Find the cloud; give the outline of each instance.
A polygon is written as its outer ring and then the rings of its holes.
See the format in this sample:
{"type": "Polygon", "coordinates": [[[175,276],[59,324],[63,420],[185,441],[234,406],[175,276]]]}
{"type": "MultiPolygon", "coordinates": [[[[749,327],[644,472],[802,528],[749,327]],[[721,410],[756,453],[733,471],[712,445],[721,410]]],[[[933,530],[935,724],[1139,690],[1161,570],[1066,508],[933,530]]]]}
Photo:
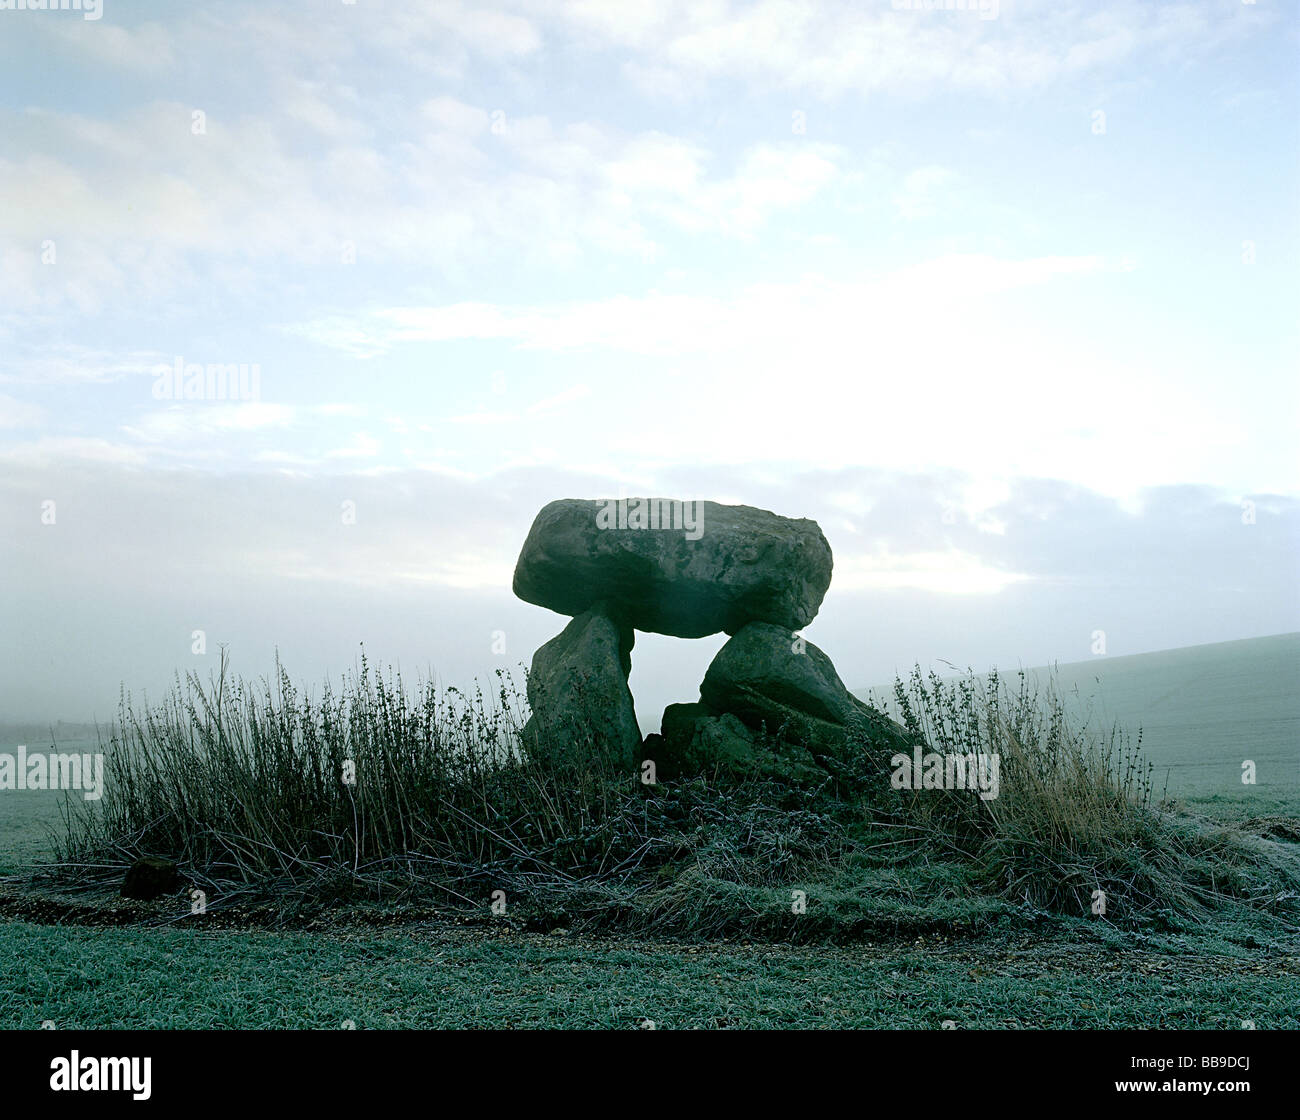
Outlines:
{"type": "Polygon", "coordinates": [[[591,389],[586,384],[579,384],[571,387],[559,393],[535,402],[527,407],[527,413],[532,416],[550,413],[578,401],[583,400],[591,396],[591,389]]]}
{"type": "Polygon", "coordinates": [[[286,83],[286,88],[280,99],[281,112],[288,120],[302,124],[333,145],[345,145],[359,141],[370,133],[372,129],[363,121],[361,107],[352,96],[340,98],[340,91],[318,82],[297,80],[286,83]],[[331,95],[347,103],[340,106],[331,103],[331,95]]]}
{"type": "Polygon", "coordinates": [[[283,427],[293,422],[297,410],[290,406],[260,402],[225,403],[201,401],[175,405],[143,413],[133,423],[123,426],[123,432],[147,444],[171,443],[188,445],[201,436],[221,436],[232,433],[250,432],[270,427],[283,427]]]}
{"type": "Polygon", "coordinates": [[[24,402],[4,394],[0,394],[0,428],[28,428],[38,426],[44,418],[44,409],[28,402],[24,402]]]}
{"type": "Polygon", "coordinates": [[[345,459],[372,458],[378,455],[382,447],[380,441],[368,433],[363,431],[356,434],[348,445],[330,450],[326,454],[326,458],[333,459],[345,459]]]}
{"type": "Polygon", "coordinates": [[[404,49],[412,43],[437,45],[452,42],[493,59],[514,59],[534,54],[542,46],[542,38],[536,25],[526,16],[506,10],[505,6],[492,6],[458,0],[438,0],[417,5],[398,5],[387,9],[383,19],[365,20],[355,31],[381,45],[404,49]]]}
{"type": "Polygon", "coordinates": [[[52,466],[56,464],[66,469],[85,462],[143,465],[147,458],[138,448],[99,437],[43,436],[35,440],[15,443],[0,448],[0,458],[13,466],[52,466]]]}
{"type": "Polygon", "coordinates": [[[757,143],[724,160],[694,143],[657,132],[625,133],[580,122],[559,126],[543,116],[504,118],[504,132],[494,132],[490,110],[445,96],[425,102],[409,135],[375,137],[360,105],[337,86],[280,78],[272,113],[234,115],[209,106],[203,133],[192,131],[192,105],[158,102],[133,108],[113,120],[45,109],[6,115],[26,128],[26,150],[18,159],[0,160],[10,235],[32,249],[0,251],[0,276],[25,302],[12,311],[56,316],[72,306],[87,314],[152,298],[163,304],[230,278],[222,269],[256,265],[238,278],[256,294],[274,291],[266,277],[297,269],[342,268],[346,247],[358,262],[386,261],[389,267],[489,268],[495,261],[567,268],[588,252],[651,260],[671,236],[704,234],[731,239],[751,239],[774,218],[806,206],[842,177],[844,153],[830,145],[757,143]],[[42,269],[38,249],[53,229],[64,249],[57,266],[42,269]],[[304,130],[321,142],[304,144],[304,130]]]}
{"type": "Polygon", "coordinates": [[[40,31],[55,41],[60,47],[100,65],[141,73],[154,73],[172,68],[176,63],[175,40],[170,30],[157,22],[144,22],[128,27],[101,20],[95,21],[54,19],[41,22],[40,31]]]}
{"type": "MultiPolygon", "coordinates": [[[[1099,338],[1084,318],[1071,325],[1058,310],[1112,295],[1121,264],[1095,255],[1004,258],[981,254],[954,254],[856,279],[805,276],[774,284],[752,284],[730,295],[661,292],[532,305],[474,303],[376,308],[346,325],[298,323],[299,336],[327,342],[341,332],[352,350],[404,362],[438,362],[437,348],[476,344],[495,364],[501,345],[514,351],[509,364],[522,370],[543,367],[554,354],[591,387],[589,399],[526,430],[530,460],[551,463],[581,448],[584,463],[610,471],[659,463],[884,466],[906,469],[965,467],[975,464],[988,485],[1020,475],[1058,477],[1131,499],[1145,486],[1192,480],[1242,487],[1291,488],[1295,469],[1280,448],[1255,437],[1263,421],[1209,389],[1189,392],[1189,366],[1172,366],[1162,334],[1099,338]],[[630,442],[615,416],[654,437],[630,442]],[[611,361],[620,366],[618,379],[593,380],[611,361]],[[1028,309],[1058,308],[1049,320],[1028,309]]],[[[511,423],[522,408],[479,399],[450,413],[462,424],[511,423]]],[[[1280,392],[1263,368],[1256,373],[1256,392],[1280,392]]]]}
{"type": "Polygon", "coordinates": [[[1009,572],[983,562],[971,555],[955,549],[939,552],[919,552],[898,556],[886,552],[852,556],[836,562],[835,579],[841,590],[886,589],[908,588],[943,594],[994,594],[1013,584],[1031,578],[1022,573],[1009,572]]]}
{"type": "Polygon", "coordinates": [[[894,203],[900,217],[909,220],[934,216],[945,203],[950,203],[956,196],[956,191],[946,190],[958,182],[959,176],[951,169],[935,165],[930,165],[916,169],[905,176],[899,189],[894,198],[894,203]]]}
{"type": "Polygon", "coordinates": [[[172,356],[151,350],[113,351],[67,342],[51,341],[40,344],[24,343],[11,347],[6,360],[0,359],[0,382],[20,383],[45,386],[118,381],[130,377],[145,375],[153,376],[160,364],[171,364],[172,356]]]}
{"type": "MultiPolygon", "coordinates": [[[[34,703],[59,716],[127,680],[151,685],[192,664],[188,634],[201,626],[263,670],[278,645],[308,678],[349,663],[359,640],[461,679],[489,668],[490,632],[507,630],[513,659],[526,660],[564,621],[511,599],[508,573],[533,513],[552,497],[650,490],[746,502],[819,520],[836,550],[836,578],[813,633],[852,681],[880,679],[909,654],[1042,661],[1086,648],[1091,629],[1105,627],[1115,649],[1177,645],[1296,625],[1296,486],[1284,269],[1295,230],[1273,221],[1290,180],[1261,166],[1287,122],[1231,107],[1242,90],[1282,104],[1276,6],[1181,0],[1155,6],[1095,0],[1001,0],[999,17],[828,0],[485,1],[231,3],[158,7],[151,22],[114,9],[98,24],[51,18],[7,21],[0,59],[20,84],[0,116],[0,460],[0,604],[9,655],[0,672],[0,710],[34,703]],[[254,357],[275,371],[275,403],[155,401],[144,375],[188,355],[254,357]],[[1117,116],[1104,144],[1089,142],[1086,111],[1100,103],[1117,116]],[[1235,255],[1242,237],[1258,239],[1260,263],[1243,275],[1235,255]],[[58,501],[58,525],[40,525],[43,500],[58,501]]],[[[643,642],[635,656],[639,701],[693,699],[708,649],[643,642]]]]}
{"type": "Polygon", "coordinates": [[[865,318],[895,325],[929,315],[931,307],[958,308],[1060,277],[1103,272],[1106,262],[1093,255],[1012,260],[969,254],[938,258],[871,279],[848,283],[809,276],[797,283],[751,285],[732,298],[659,293],[524,308],[469,302],[443,306],[381,308],[357,319],[332,318],[292,325],[294,333],[355,354],[380,354],[401,343],[467,340],[504,340],[529,349],[564,351],[592,348],[670,356],[744,349],[817,345],[833,350],[847,330],[860,331],[865,318]]]}
{"type": "Polygon", "coordinates": [[[593,50],[624,50],[633,55],[625,64],[628,77],[644,93],[662,90],[671,98],[694,83],[733,80],[764,90],[778,89],[826,100],[883,93],[904,98],[945,91],[997,94],[1106,73],[1139,60],[1162,60],[1210,54],[1274,19],[1199,0],[1153,6],[1061,0],[1001,0],[997,20],[981,19],[978,11],[948,11],[918,3],[909,10],[896,10],[890,3],[850,5],[834,0],[762,0],[756,3],[687,4],[676,0],[652,0],[638,6],[637,17],[624,21],[595,3],[562,4],[555,13],[581,44],[593,50]]]}

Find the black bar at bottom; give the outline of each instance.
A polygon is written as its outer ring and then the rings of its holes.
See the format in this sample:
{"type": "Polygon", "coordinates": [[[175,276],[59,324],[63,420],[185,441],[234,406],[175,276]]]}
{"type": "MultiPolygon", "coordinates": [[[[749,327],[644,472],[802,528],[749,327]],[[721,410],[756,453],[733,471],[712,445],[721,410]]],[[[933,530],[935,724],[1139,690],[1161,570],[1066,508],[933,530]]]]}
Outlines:
{"type": "Polygon", "coordinates": [[[1255,1098],[1291,1089],[1296,1065],[1294,1036],[1284,1032],[845,1032],[829,1052],[821,1032],[749,1032],[707,1040],[640,1031],[634,1040],[608,1032],[583,1032],[581,1038],[558,1039],[555,1032],[337,1032],[12,1032],[5,1039],[4,1104],[13,1108],[68,1103],[94,1108],[113,1096],[126,1103],[190,1106],[201,1100],[340,1106],[401,1098],[413,1088],[436,1093],[455,1084],[497,1107],[512,1097],[563,1109],[568,1092],[574,1111],[621,1098],[595,1094],[677,1085],[673,1093],[693,1098],[710,1085],[733,1100],[749,1093],[821,1094],[832,1080],[872,1098],[888,1083],[924,1104],[960,1103],[996,1088],[999,1100],[1033,1100],[1202,1097],[1223,1106],[1225,1097],[1255,1098]],[[856,1049],[862,1060],[844,1062],[856,1049]]]}

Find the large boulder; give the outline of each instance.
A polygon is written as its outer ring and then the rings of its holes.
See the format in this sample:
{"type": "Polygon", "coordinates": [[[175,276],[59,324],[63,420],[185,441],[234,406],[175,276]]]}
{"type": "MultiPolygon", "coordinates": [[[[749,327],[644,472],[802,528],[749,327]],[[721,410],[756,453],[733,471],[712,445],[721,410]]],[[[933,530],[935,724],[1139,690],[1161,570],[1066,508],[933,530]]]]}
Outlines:
{"type": "Polygon", "coordinates": [[[523,731],[525,746],[533,753],[544,752],[551,757],[599,754],[618,767],[634,767],[641,737],[628,684],[634,635],[631,629],[612,620],[602,604],[597,604],[573,619],[559,635],[536,650],[527,682],[527,694],[532,714],[523,731]]]}
{"type": "Polygon", "coordinates": [[[519,598],[562,614],[579,615],[601,600],[613,618],[634,629],[680,637],[700,637],[723,631],[732,635],[749,622],[761,621],[796,630],[815,618],[831,578],[832,552],[817,523],[807,519],[790,519],[754,507],[654,499],[593,500],[563,499],[549,503],[538,514],[522,548],[512,585],[519,598]]]}
{"type": "Polygon", "coordinates": [[[643,753],[655,759],[658,776],[667,779],[717,772],[736,777],[774,777],[792,781],[817,781],[825,777],[805,748],[790,744],[780,744],[753,731],[732,713],[719,713],[702,703],[670,704],[664,711],[660,736],[655,737],[654,749],[643,753]]]}
{"type": "Polygon", "coordinates": [[[672,780],[718,770],[736,776],[753,771],[757,760],[755,743],[753,734],[732,716],[724,717],[726,722],[700,704],[673,704],[665,710],[660,735],[647,736],[642,748],[643,757],[653,759],[658,779],[672,780]]]}
{"type": "Polygon", "coordinates": [[[722,648],[709,666],[701,690],[702,701],[713,711],[731,713],[750,729],[765,729],[767,733],[806,747],[814,757],[844,759],[854,730],[879,746],[911,750],[902,728],[848,692],[825,652],[785,628],[762,621],[743,626],[722,648]]]}
{"type": "MultiPolygon", "coordinates": [[[[693,739],[697,723],[703,720],[715,718],[718,714],[701,702],[671,704],[664,711],[661,722],[661,732],[667,750],[679,755],[683,754],[693,739]]],[[[744,736],[747,741],[752,742],[752,737],[746,729],[744,736]]]]}

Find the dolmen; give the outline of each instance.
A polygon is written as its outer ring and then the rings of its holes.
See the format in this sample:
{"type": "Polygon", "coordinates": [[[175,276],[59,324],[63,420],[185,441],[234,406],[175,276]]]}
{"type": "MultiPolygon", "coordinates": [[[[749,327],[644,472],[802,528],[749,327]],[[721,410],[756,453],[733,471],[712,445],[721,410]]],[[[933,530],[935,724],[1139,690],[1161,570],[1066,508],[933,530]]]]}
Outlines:
{"type": "Polygon", "coordinates": [[[532,752],[577,752],[578,760],[630,770],[651,759],[659,778],[672,778],[708,772],[814,779],[842,766],[863,736],[892,747],[904,744],[902,729],[848,692],[826,654],[798,633],[816,617],[832,577],[832,551],[816,521],[789,518],[749,506],[650,498],[605,500],[559,499],[538,512],[521,550],[512,585],[520,599],[572,617],[561,633],[535,651],[526,691],[532,714],[524,730],[525,747],[532,752]],[[730,637],[707,669],[698,701],[668,706],[659,733],[641,738],[628,681],[636,630],[685,638],[725,633],[730,637]]]}

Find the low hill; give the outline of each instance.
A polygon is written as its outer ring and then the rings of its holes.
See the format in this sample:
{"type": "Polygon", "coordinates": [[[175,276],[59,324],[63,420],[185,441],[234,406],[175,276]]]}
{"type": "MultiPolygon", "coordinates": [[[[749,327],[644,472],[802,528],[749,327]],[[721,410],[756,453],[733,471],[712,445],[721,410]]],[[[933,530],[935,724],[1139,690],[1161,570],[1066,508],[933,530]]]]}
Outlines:
{"type": "MultiPolygon", "coordinates": [[[[1117,721],[1135,734],[1142,727],[1144,753],[1156,767],[1156,789],[1163,789],[1167,776],[1169,794],[1186,797],[1267,795],[1261,799],[1300,800],[1300,632],[1262,637],[1034,668],[1025,672],[1043,687],[1053,678],[1062,694],[1072,699],[1071,708],[1103,728],[1117,721]],[[1256,763],[1256,787],[1242,785],[1242,765],[1247,759],[1256,763]]],[[[892,683],[857,689],[856,694],[892,711],[892,683]]],[[[1013,683],[1017,667],[998,667],[1013,683]]]]}

